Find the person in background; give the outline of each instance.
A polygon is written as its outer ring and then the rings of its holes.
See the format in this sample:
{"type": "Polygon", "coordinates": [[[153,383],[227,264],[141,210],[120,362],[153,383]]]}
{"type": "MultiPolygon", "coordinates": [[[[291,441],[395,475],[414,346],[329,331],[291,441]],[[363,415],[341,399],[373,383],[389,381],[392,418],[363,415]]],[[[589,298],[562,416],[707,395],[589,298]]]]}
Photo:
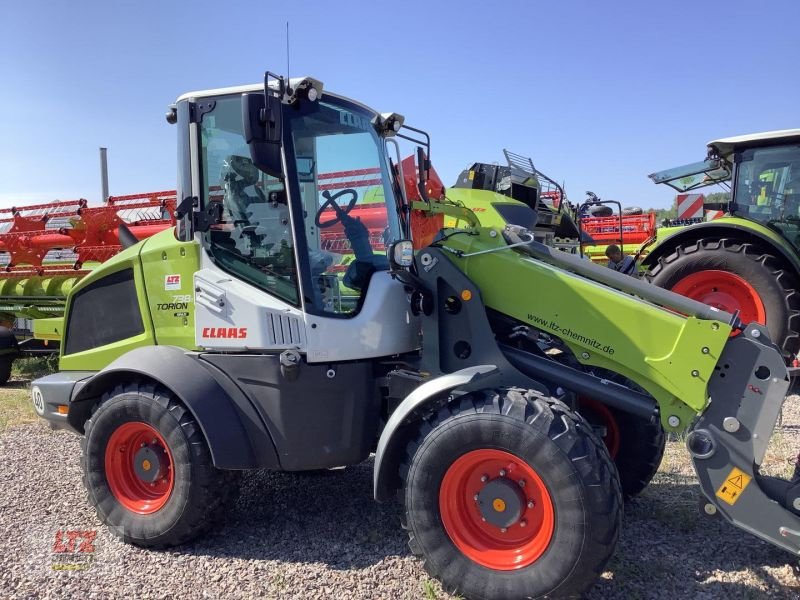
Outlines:
{"type": "Polygon", "coordinates": [[[620,247],[615,244],[607,246],[605,253],[609,260],[608,267],[618,272],[638,278],[638,270],[635,260],[630,256],[624,255],[620,247]]]}

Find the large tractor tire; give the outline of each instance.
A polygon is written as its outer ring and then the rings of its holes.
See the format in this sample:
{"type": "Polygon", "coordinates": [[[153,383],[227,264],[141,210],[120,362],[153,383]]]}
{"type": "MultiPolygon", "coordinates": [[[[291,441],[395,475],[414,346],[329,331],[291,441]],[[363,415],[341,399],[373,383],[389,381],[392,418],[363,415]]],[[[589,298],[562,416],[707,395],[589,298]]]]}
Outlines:
{"type": "Polygon", "coordinates": [[[7,355],[0,355],[0,385],[3,385],[7,383],[11,377],[13,362],[16,357],[16,355],[5,354],[7,355]]]}
{"type": "Polygon", "coordinates": [[[19,355],[18,343],[9,322],[5,322],[0,327],[0,351],[3,351],[0,355],[0,385],[6,384],[9,380],[11,376],[13,362],[19,355]]]}
{"type": "Polygon", "coordinates": [[[668,256],[660,258],[646,276],[652,283],[731,313],[738,311],[740,319],[746,323],[754,321],[766,325],[773,341],[780,349],[787,362],[793,360],[800,347],[800,297],[797,277],[790,271],[771,253],[751,244],[722,239],[713,241],[701,240],[678,248],[668,256]]]}
{"type": "Polygon", "coordinates": [[[490,600],[549,597],[579,597],[594,584],[614,550],[620,532],[622,500],[618,475],[601,440],[593,432],[589,424],[560,401],[520,390],[486,391],[464,395],[457,404],[445,406],[421,423],[409,444],[400,474],[404,481],[405,523],[412,551],[423,558],[426,570],[441,581],[446,590],[473,599],[490,600]]]}
{"type": "Polygon", "coordinates": [[[636,496],[647,487],[659,468],[665,450],[666,438],[665,432],[660,422],[654,422],[607,406],[593,399],[579,398],[577,411],[594,427],[603,431],[597,433],[603,440],[618,470],[623,496],[626,500],[636,496]]]}
{"type": "Polygon", "coordinates": [[[217,470],[212,464],[210,453],[200,428],[189,411],[163,387],[129,385],[119,387],[105,396],[86,424],[82,447],[83,480],[91,503],[102,521],[123,541],[146,547],[166,547],[185,543],[207,531],[219,520],[238,489],[235,472],[217,470]]]}

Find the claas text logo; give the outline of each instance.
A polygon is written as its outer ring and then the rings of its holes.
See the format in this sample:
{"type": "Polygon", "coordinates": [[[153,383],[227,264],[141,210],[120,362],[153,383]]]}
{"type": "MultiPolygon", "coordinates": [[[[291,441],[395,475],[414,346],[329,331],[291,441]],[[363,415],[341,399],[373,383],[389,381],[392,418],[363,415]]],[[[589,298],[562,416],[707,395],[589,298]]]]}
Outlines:
{"type": "Polygon", "coordinates": [[[247,328],[206,327],[204,327],[202,331],[202,337],[208,339],[243,339],[247,337],[247,328]]]}

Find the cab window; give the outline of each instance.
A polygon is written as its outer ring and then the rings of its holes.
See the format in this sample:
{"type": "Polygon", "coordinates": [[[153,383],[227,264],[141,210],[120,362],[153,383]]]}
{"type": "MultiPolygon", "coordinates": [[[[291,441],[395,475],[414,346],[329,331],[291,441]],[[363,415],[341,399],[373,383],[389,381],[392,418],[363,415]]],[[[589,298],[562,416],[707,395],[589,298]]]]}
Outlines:
{"type": "Polygon", "coordinates": [[[223,219],[204,234],[208,252],[219,266],[246,281],[294,305],[299,303],[298,281],[291,224],[285,188],[281,181],[265,174],[253,165],[242,131],[241,96],[217,98],[215,108],[204,116],[201,123],[201,154],[204,203],[221,203],[223,219]]]}

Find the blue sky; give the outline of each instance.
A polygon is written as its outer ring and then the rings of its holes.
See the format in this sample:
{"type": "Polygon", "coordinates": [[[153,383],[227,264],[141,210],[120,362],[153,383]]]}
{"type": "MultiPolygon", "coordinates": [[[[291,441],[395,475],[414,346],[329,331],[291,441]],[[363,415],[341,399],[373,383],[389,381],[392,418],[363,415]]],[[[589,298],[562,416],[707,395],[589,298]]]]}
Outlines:
{"type": "Polygon", "coordinates": [[[98,146],[109,147],[111,194],[175,188],[175,130],[164,121],[165,107],[184,91],[260,81],[265,68],[285,72],[285,21],[291,25],[291,72],[320,78],[327,88],[362,101],[383,112],[396,111],[433,136],[432,162],[448,185],[471,161],[501,161],[503,147],[532,156],[539,169],[565,184],[572,200],[581,200],[586,189],[630,205],[666,207],[674,196],[669,189],[654,186],[645,176],[652,171],[703,158],[705,141],[727,135],[800,126],[797,32],[800,4],[797,0],[704,2],[690,1],[428,2],[196,1],[189,3],[31,0],[4,4],[0,56],[0,206],[78,197],[100,200],[98,146]]]}

